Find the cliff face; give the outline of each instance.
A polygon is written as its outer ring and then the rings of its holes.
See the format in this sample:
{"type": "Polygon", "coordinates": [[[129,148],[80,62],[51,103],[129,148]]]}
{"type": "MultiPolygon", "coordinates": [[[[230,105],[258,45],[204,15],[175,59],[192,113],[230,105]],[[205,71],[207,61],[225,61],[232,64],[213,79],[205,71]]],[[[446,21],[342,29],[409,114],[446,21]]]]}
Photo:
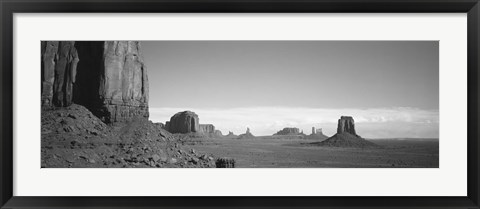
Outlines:
{"type": "Polygon", "coordinates": [[[108,122],[115,122],[128,120],[133,117],[143,117],[148,118],[148,81],[146,68],[140,53],[140,47],[139,42],[129,41],[111,41],[104,42],[103,51],[103,62],[104,70],[100,77],[99,92],[100,92],[102,104],[99,112],[100,118],[108,122]]]}
{"type": "Polygon", "coordinates": [[[285,128],[279,131],[275,134],[273,135],[296,135],[300,134],[299,129],[297,128],[292,128],[286,127],[288,128],[285,128]]]}
{"type": "Polygon", "coordinates": [[[41,100],[42,106],[52,106],[63,107],[70,106],[72,103],[73,94],[72,96],[73,84],[75,83],[77,63],[79,62],[78,54],[74,46],[74,42],[70,41],[57,42],[53,41],[51,42],[41,42],[41,58],[42,62],[41,67],[42,73],[41,100]]]}
{"type": "Polygon", "coordinates": [[[355,129],[354,120],[352,117],[348,116],[341,116],[341,117],[338,121],[337,134],[342,134],[340,133],[346,132],[356,136],[357,135],[355,129]]]}
{"type": "Polygon", "coordinates": [[[62,41],[58,42],[48,41],[42,43],[42,107],[62,107],[69,106],[73,102],[87,107],[92,113],[103,121],[109,123],[130,121],[134,118],[148,118],[148,84],[147,71],[142,58],[140,44],[136,41],[62,41]]]}
{"type": "Polygon", "coordinates": [[[216,130],[214,124],[199,124],[199,116],[195,112],[189,111],[182,111],[184,112],[179,112],[174,115],[170,118],[170,121],[166,121],[164,128],[171,133],[176,133],[187,134],[194,133],[198,136],[209,137],[223,137],[221,130],[216,130]]]}
{"type": "Polygon", "coordinates": [[[337,133],[331,137],[323,141],[319,142],[313,143],[321,146],[342,147],[367,148],[372,147],[378,147],[378,145],[364,139],[356,134],[353,117],[349,116],[342,116],[338,121],[337,133]]]}

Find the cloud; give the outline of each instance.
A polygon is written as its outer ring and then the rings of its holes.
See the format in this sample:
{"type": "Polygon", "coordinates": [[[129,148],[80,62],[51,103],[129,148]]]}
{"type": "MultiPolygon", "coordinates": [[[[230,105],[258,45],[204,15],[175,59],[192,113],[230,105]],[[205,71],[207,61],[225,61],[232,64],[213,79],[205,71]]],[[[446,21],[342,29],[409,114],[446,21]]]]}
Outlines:
{"type": "Polygon", "coordinates": [[[196,112],[199,116],[201,124],[214,124],[217,129],[225,133],[232,131],[237,134],[245,132],[248,126],[255,135],[270,135],[285,127],[297,127],[304,130],[309,135],[311,127],[322,128],[326,134],[333,135],[336,131],[337,120],[343,115],[353,116],[357,127],[357,132],[364,137],[371,138],[398,137],[438,137],[439,123],[439,114],[438,110],[423,110],[414,108],[402,107],[367,109],[334,109],[278,107],[255,107],[220,109],[184,108],[158,108],[150,107],[150,119],[154,122],[164,122],[169,120],[171,116],[178,112],[188,110],[196,112]]]}

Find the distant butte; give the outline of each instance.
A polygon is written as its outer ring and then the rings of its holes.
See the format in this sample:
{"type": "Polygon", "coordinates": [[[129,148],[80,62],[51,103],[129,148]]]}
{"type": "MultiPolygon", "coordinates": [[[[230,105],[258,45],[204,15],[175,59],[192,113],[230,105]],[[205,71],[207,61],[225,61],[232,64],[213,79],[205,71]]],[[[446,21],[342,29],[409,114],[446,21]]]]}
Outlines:
{"type": "Polygon", "coordinates": [[[175,115],[171,117],[169,122],[165,123],[167,124],[166,126],[167,130],[171,133],[186,133],[199,132],[200,130],[199,119],[198,115],[193,112],[189,111],[184,111],[182,112],[176,113],[175,115]]]}
{"type": "Polygon", "coordinates": [[[256,137],[252,134],[251,133],[249,128],[247,127],[246,133],[242,134],[241,133],[238,137],[238,139],[252,139],[256,137]]]}
{"type": "Polygon", "coordinates": [[[273,135],[299,135],[300,133],[299,128],[293,128],[288,127],[284,128],[273,135]]]}
{"type": "Polygon", "coordinates": [[[360,136],[356,134],[355,126],[353,117],[349,116],[342,116],[338,121],[337,133],[331,137],[321,142],[312,143],[320,146],[337,147],[342,147],[363,148],[377,147],[380,146],[364,139],[360,136]]]}
{"type": "Polygon", "coordinates": [[[328,138],[329,138],[329,137],[323,134],[322,128],[318,129],[315,129],[315,127],[312,127],[312,132],[311,134],[306,136],[305,138],[308,139],[314,139],[318,141],[319,140],[323,141],[324,140],[328,138]]]}
{"type": "Polygon", "coordinates": [[[216,130],[214,124],[199,124],[199,116],[194,112],[186,110],[188,111],[179,112],[170,118],[170,121],[167,121],[163,127],[163,128],[171,133],[176,134],[193,134],[199,137],[201,136],[206,137],[219,138],[224,136],[220,130],[216,130]]]}

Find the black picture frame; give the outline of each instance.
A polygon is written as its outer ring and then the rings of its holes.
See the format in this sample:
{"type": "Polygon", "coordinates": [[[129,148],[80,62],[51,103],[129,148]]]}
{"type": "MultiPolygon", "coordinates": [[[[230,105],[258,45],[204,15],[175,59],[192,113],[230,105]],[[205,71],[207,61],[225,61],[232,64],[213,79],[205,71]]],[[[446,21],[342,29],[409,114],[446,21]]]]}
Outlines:
{"type": "Polygon", "coordinates": [[[368,208],[479,208],[479,149],[479,114],[480,74],[479,62],[480,58],[479,35],[480,5],[478,0],[233,0],[229,1],[211,0],[90,0],[83,1],[79,0],[66,1],[49,0],[0,0],[1,16],[1,52],[0,61],[2,69],[0,74],[1,80],[0,90],[1,122],[0,133],[1,137],[0,150],[0,202],[1,208],[214,208],[368,208]],[[299,197],[29,197],[13,196],[13,120],[13,111],[15,107],[13,103],[13,13],[61,13],[155,13],[159,12],[170,13],[272,13],[425,13],[467,13],[468,23],[468,157],[468,195],[464,197],[299,197]]]}

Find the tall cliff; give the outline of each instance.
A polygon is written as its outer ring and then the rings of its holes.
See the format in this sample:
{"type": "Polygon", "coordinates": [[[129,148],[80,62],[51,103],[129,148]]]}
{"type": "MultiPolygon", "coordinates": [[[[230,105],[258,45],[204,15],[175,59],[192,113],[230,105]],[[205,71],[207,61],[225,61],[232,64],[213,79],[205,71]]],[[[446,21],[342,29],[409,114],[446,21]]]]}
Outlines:
{"type": "Polygon", "coordinates": [[[349,116],[340,116],[342,117],[338,120],[337,133],[340,134],[344,132],[350,133],[351,134],[357,136],[355,129],[354,121],[353,117],[349,116]]]}
{"type": "Polygon", "coordinates": [[[65,107],[75,103],[87,107],[92,113],[103,121],[109,123],[129,121],[135,118],[148,118],[148,82],[147,71],[142,56],[140,43],[136,41],[46,41],[41,43],[42,47],[42,107],[65,107]]]}

